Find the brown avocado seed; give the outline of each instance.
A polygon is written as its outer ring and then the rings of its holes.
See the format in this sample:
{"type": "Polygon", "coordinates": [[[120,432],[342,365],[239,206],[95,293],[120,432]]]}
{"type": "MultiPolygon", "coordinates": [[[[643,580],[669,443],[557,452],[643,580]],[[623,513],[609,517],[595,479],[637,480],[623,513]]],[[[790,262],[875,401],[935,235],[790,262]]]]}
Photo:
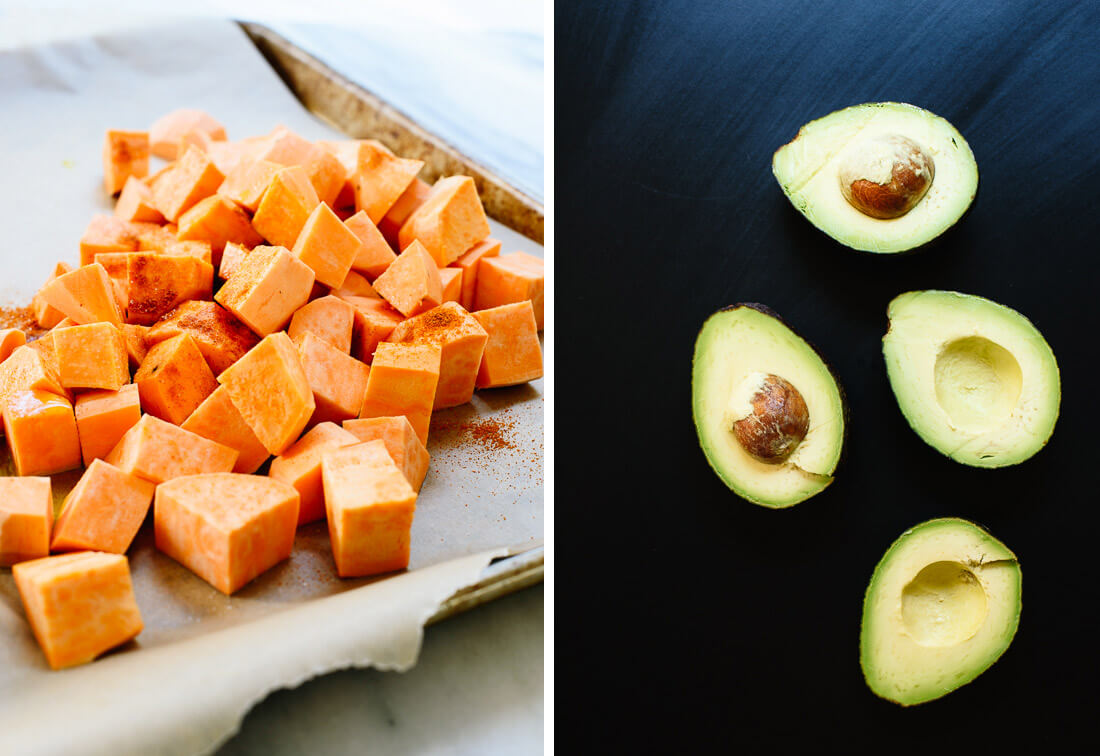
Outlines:
{"type": "Polygon", "coordinates": [[[842,194],[851,205],[864,214],[879,219],[897,218],[909,212],[924,196],[934,180],[935,167],[932,157],[918,144],[909,138],[895,134],[886,134],[864,141],[849,149],[839,165],[838,176],[842,194]]]}
{"type": "Polygon", "coordinates": [[[809,427],[808,408],[800,392],[787,381],[779,376],[757,372],[746,377],[731,396],[730,408],[732,431],[743,449],[757,460],[771,464],[778,464],[788,459],[807,434],[809,427]]]}

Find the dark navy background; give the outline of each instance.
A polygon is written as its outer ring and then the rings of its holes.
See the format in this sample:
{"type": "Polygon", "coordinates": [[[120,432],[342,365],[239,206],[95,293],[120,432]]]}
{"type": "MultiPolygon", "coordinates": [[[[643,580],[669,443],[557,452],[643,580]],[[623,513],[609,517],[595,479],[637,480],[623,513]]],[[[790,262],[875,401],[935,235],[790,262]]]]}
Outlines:
{"type": "Polygon", "coordinates": [[[1095,749],[1098,696],[1098,485],[1097,275],[1100,166],[1100,2],[676,2],[560,2],[556,2],[556,356],[556,739],[561,753],[674,753],[771,749],[1017,753],[1023,737],[1040,736],[1052,749],[1082,735],[1095,749]],[[1062,371],[1062,414],[1048,448],[1017,467],[988,471],[958,465],[924,444],[907,426],[892,395],[880,351],[887,304],[898,292],[937,287],[981,295],[1019,310],[1033,321],[1052,345],[1062,371]],[[846,388],[851,410],[846,456],[830,489],[789,511],[771,511],[739,500],[713,474],[698,446],[689,408],[694,335],[710,312],[739,301],[765,302],[823,352],[846,388]],[[1023,568],[1023,610],[1019,633],[1004,657],[978,679],[941,700],[906,710],[874,697],[864,685],[857,655],[862,599],[871,571],[891,542],[909,526],[940,515],[980,521],[1017,553],[1023,568]],[[792,208],[771,175],[771,155],[808,121],[852,104],[883,100],[911,102],[948,119],[966,136],[978,161],[981,188],[970,213],[933,248],[903,257],[862,256],[819,233],[792,208]]]}

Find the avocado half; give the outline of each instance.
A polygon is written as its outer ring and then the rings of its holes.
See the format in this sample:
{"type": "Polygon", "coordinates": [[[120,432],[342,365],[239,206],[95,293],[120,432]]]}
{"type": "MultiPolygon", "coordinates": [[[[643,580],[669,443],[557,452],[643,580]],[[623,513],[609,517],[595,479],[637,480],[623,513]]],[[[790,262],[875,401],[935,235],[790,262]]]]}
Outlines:
{"type": "Polygon", "coordinates": [[[1017,631],[1021,609],[1022,572],[1014,553],[976,524],[955,517],[927,521],[908,530],[897,539],[876,566],[865,595],[860,640],[860,660],[865,679],[874,694],[906,707],[936,699],[974,680],[1005,652],[1017,631]]]}
{"type": "Polygon", "coordinates": [[[832,475],[841,457],[846,427],[845,406],[840,385],[818,353],[769,309],[759,304],[738,304],[716,312],[705,321],[695,343],[692,379],[692,410],[700,445],[711,467],[728,487],[746,500],[770,508],[788,508],[824,490],[833,480],[832,475]],[[776,375],[794,387],[804,400],[808,418],[808,429],[789,457],[778,463],[764,462],[747,452],[732,429],[731,400],[752,375],[776,375]]]}
{"type": "MultiPolygon", "coordinates": [[[[977,194],[978,172],[974,156],[964,137],[946,120],[922,108],[903,103],[883,102],[858,105],[840,110],[804,125],[793,140],[782,147],[773,155],[773,173],[789,200],[812,224],[842,244],[860,251],[885,254],[907,251],[930,242],[956,223],[964,214],[977,194]],[[929,161],[930,184],[915,205],[899,217],[875,218],[856,208],[844,195],[842,187],[848,166],[857,163],[869,182],[887,186],[891,180],[890,159],[879,153],[883,140],[900,136],[921,148],[929,161]]],[[[867,184],[876,191],[882,188],[867,184]]]]}
{"type": "Polygon", "coordinates": [[[914,431],[929,445],[958,462],[979,467],[994,468],[1020,463],[1040,451],[1053,433],[1060,407],[1060,374],[1053,352],[1033,323],[1012,309],[980,297],[953,292],[931,290],[902,293],[888,307],[889,327],[882,344],[890,383],[901,410],[914,431]]]}

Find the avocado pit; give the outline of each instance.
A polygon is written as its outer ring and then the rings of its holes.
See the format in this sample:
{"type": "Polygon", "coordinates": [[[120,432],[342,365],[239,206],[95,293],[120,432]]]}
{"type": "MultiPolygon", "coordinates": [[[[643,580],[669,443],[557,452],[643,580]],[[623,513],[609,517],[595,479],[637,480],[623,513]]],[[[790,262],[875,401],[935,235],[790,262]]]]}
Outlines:
{"type": "Polygon", "coordinates": [[[957,645],[974,636],[985,621],[988,611],[987,596],[981,582],[970,569],[957,561],[937,561],[926,566],[904,587],[902,595],[902,620],[907,632],[917,644],[927,647],[948,647],[957,645]]]}
{"type": "Polygon", "coordinates": [[[778,464],[787,460],[806,436],[809,428],[809,415],[806,403],[800,392],[785,379],[771,373],[754,372],[745,377],[732,393],[729,406],[731,430],[742,448],[755,459],[768,464],[778,464]]]}
{"type": "Polygon", "coordinates": [[[838,166],[838,177],[842,194],[851,205],[864,214],[877,219],[893,219],[904,215],[914,208],[926,194],[934,179],[935,167],[931,156],[919,143],[899,134],[885,134],[861,141],[848,150],[838,166]]]}

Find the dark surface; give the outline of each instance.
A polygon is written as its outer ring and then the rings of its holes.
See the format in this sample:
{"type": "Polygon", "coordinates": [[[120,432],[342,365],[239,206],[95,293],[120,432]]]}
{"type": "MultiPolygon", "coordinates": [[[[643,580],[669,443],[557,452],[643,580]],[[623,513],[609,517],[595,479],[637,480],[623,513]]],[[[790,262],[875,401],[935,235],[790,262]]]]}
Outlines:
{"type": "Polygon", "coordinates": [[[1097,178],[1100,172],[1100,3],[1030,2],[560,2],[556,6],[556,613],[556,737],[560,752],[683,753],[693,745],[817,751],[1014,752],[1029,734],[1055,748],[1081,735],[1096,747],[1091,725],[1097,710],[1097,448],[1097,178]],[[926,445],[908,428],[892,395],[880,352],[887,304],[898,292],[937,287],[981,295],[1024,312],[1051,343],[1062,371],[1062,415],[1048,448],[1020,466],[990,472],[956,464],[926,445]],[[690,411],[691,357],[695,335],[708,313],[740,300],[769,304],[825,354],[845,386],[851,410],[846,458],[831,489],[789,511],[771,511],[740,500],[710,470],[698,446],[690,411]],[[826,238],[791,207],[771,175],[771,156],[803,123],[848,105],[883,100],[909,101],[946,118],[966,136],[978,160],[981,190],[971,212],[933,248],[905,257],[862,256],[826,238]],[[1004,657],[978,679],[941,700],[908,710],[875,698],[864,685],[857,654],[863,593],[877,560],[908,526],[948,514],[981,522],[1018,554],[1024,572],[1020,631],[1004,657]]]}

